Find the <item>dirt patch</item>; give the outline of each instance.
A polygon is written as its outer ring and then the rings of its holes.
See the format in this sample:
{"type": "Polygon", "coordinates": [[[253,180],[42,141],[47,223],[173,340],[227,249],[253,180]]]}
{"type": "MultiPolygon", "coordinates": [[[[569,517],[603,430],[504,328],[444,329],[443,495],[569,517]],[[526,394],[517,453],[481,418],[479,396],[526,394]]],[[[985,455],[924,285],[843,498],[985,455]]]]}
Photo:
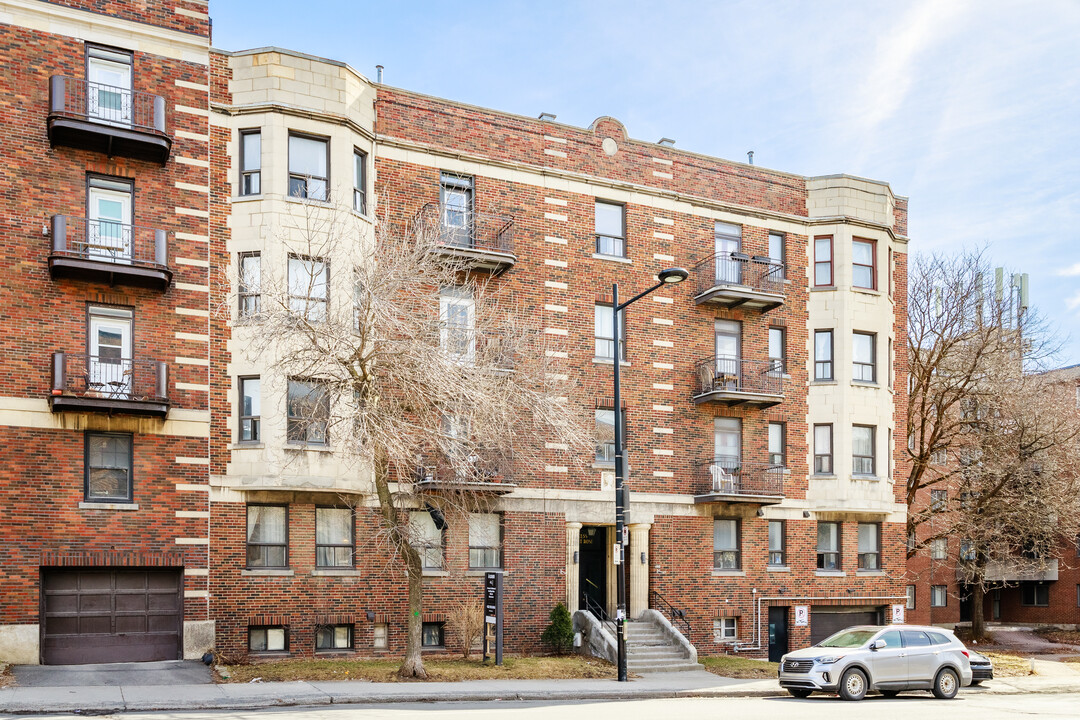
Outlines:
{"type": "Polygon", "coordinates": [[[995,645],[995,638],[993,633],[987,632],[977,638],[973,638],[970,626],[956,628],[954,632],[955,636],[965,644],[990,645],[995,645]]]}
{"type": "Polygon", "coordinates": [[[10,665],[0,663],[0,688],[12,687],[16,684],[13,672],[10,665]]]}
{"type": "Polygon", "coordinates": [[[991,659],[995,678],[1018,677],[1023,677],[1031,674],[1030,665],[1030,659],[1020,656],[1007,653],[979,650],[980,653],[991,659]]]}
{"type": "Polygon", "coordinates": [[[1065,645],[1080,646],[1080,631],[1076,631],[1040,629],[1035,632],[1043,638],[1051,642],[1065,645]]]}
{"type": "Polygon", "coordinates": [[[1062,663],[1063,662],[1080,664],[1080,656],[1069,656],[1061,658],[1062,663]]]}
{"type": "MultiPolygon", "coordinates": [[[[591,679],[616,678],[616,667],[599,659],[576,656],[561,657],[520,657],[504,658],[504,664],[500,666],[475,660],[451,659],[431,659],[424,662],[429,681],[451,681],[505,679],[591,679]]],[[[389,660],[300,659],[218,666],[219,682],[236,683],[290,681],[339,681],[352,680],[378,682],[400,682],[397,671],[401,663],[399,659],[389,660]]]]}
{"type": "Polygon", "coordinates": [[[778,663],[733,656],[723,655],[719,656],[703,657],[698,658],[708,671],[723,677],[743,679],[771,679],[777,677],[778,663]]]}

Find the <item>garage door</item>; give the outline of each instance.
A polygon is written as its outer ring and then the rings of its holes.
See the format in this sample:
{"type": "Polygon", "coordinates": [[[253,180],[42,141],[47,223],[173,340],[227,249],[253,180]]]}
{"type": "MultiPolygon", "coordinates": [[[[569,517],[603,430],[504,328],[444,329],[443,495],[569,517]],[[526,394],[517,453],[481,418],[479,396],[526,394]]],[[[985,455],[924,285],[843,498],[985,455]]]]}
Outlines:
{"type": "Polygon", "coordinates": [[[43,610],[42,659],[45,664],[73,664],[167,660],[180,659],[182,620],[181,571],[176,569],[121,570],[82,568],[44,571],[42,579],[43,610]]]}
{"type": "Polygon", "coordinates": [[[825,611],[814,609],[811,614],[811,644],[816,644],[833,634],[850,626],[857,625],[875,625],[880,623],[880,615],[878,611],[825,611]]]}

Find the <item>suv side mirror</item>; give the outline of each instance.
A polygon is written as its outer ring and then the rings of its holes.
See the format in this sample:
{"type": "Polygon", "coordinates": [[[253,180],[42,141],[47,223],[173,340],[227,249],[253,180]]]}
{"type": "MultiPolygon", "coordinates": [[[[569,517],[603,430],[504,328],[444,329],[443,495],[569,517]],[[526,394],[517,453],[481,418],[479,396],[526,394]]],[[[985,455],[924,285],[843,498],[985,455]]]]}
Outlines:
{"type": "Polygon", "coordinates": [[[884,639],[878,639],[871,644],[870,647],[871,650],[878,650],[886,647],[888,645],[884,639]]]}

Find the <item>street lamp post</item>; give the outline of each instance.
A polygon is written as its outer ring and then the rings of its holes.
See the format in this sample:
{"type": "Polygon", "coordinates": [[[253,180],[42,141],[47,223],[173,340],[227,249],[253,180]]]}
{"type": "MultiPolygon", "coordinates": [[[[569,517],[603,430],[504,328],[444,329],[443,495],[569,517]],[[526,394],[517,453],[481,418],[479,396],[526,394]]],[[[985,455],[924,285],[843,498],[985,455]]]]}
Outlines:
{"type": "Polygon", "coordinates": [[[676,284],[688,278],[687,270],[677,267],[664,270],[657,274],[658,283],[621,304],[619,303],[618,282],[612,285],[613,331],[614,438],[615,446],[615,519],[616,539],[613,557],[617,567],[617,609],[616,614],[618,667],[618,681],[628,681],[626,643],[627,593],[625,571],[623,564],[626,540],[625,517],[627,507],[624,483],[625,478],[622,433],[621,382],[620,364],[621,358],[619,313],[632,303],[665,285],[676,284]]]}

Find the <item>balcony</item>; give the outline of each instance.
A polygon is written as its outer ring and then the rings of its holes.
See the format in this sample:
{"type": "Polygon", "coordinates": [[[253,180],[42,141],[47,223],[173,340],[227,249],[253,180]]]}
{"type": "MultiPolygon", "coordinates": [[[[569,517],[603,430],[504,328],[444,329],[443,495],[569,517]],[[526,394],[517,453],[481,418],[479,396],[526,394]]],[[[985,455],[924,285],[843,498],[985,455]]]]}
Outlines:
{"type": "Polygon", "coordinates": [[[164,362],[107,357],[61,352],[54,352],[52,358],[52,380],[50,402],[52,412],[97,412],[165,418],[170,406],[168,394],[169,382],[168,364],[164,362]]]}
{"type": "Polygon", "coordinates": [[[750,256],[736,252],[717,253],[697,263],[693,269],[695,288],[694,302],[699,305],[709,303],[728,308],[744,307],[760,309],[764,313],[785,303],[785,266],[766,257],[750,256]]]}
{"type": "Polygon", "coordinates": [[[171,139],[165,132],[165,99],[160,96],[89,82],[85,80],[60,76],[51,76],[49,90],[49,114],[47,120],[47,133],[51,146],[63,146],[103,153],[109,156],[117,156],[165,164],[171,152],[171,139]]]}
{"type": "Polygon", "coordinates": [[[441,328],[440,341],[440,349],[453,363],[466,367],[480,367],[496,373],[512,373],[515,368],[515,350],[508,335],[500,332],[483,331],[451,325],[441,328]]]}
{"type": "Polygon", "coordinates": [[[516,263],[513,245],[514,218],[510,216],[459,210],[435,203],[428,203],[418,212],[414,222],[415,230],[423,236],[435,238],[436,253],[474,270],[483,270],[498,275],[513,267],[516,263]]]}
{"type": "Polygon", "coordinates": [[[71,216],[55,215],[51,219],[51,249],[49,257],[49,268],[52,279],[64,278],[102,282],[112,285],[143,287],[165,292],[171,282],[172,273],[167,263],[167,231],[102,220],[88,220],[71,216]]]}
{"type": "Polygon", "coordinates": [[[512,492],[518,486],[507,481],[508,473],[501,462],[482,459],[476,456],[452,459],[442,457],[424,456],[415,471],[417,488],[423,492],[463,492],[502,495],[512,492]]]}
{"type": "MultiPolygon", "coordinates": [[[[1058,580],[1058,560],[1012,559],[1008,560],[992,560],[988,561],[984,570],[984,581],[995,583],[1037,582],[1049,582],[1058,580]]],[[[959,561],[956,570],[957,580],[961,582],[972,582],[974,573],[969,563],[959,561]]]]}
{"type": "Polygon", "coordinates": [[[777,405],[784,400],[783,384],[784,372],[782,360],[748,360],[727,356],[714,356],[696,363],[694,370],[695,384],[692,400],[696,403],[715,402],[729,407],[744,405],[763,408],[777,405]]]}
{"type": "Polygon", "coordinates": [[[695,493],[695,503],[701,504],[716,503],[746,503],[764,505],[780,503],[784,498],[784,479],[786,467],[762,463],[747,463],[736,457],[716,457],[697,464],[694,475],[695,493]]]}

